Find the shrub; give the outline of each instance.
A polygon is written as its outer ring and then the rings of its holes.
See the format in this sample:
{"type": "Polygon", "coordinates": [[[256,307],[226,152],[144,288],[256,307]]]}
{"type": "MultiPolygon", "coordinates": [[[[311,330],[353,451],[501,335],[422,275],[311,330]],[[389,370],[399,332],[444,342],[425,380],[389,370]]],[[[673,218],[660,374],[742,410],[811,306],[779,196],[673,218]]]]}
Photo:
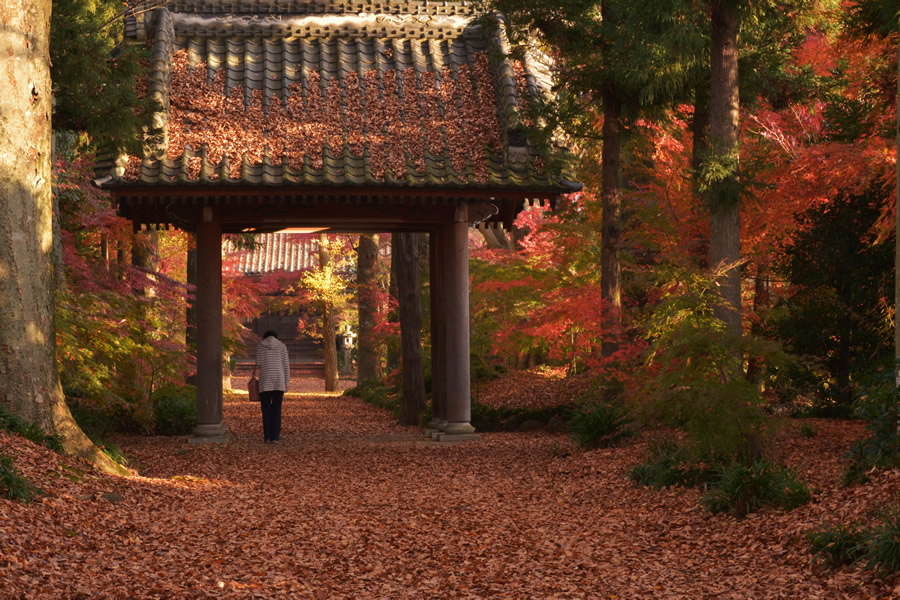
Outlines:
{"type": "Polygon", "coordinates": [[[900,571],[900,511],[895,510],[881,514],[881,523],[871,530],[865,552],[859,559],[864,562],[864,570],[874,570],[883,576],[891,575],[900,571]]]}
{"type": "Polygon", "coordinates": [[[815,427],[809,424],[802,424],[799,431],[801,437],[809,439],[810,438],[816,437],[817,433],[818,433],[815,427]]]}
{"type": "Polygon", "coordinates": [[[880,513],[879,523],[872,527],[866,528],[854,525],[848,526],[840,525],[819,531],[814,531],[807,533],[813,560],[831,568],[847,565],[861,564],[864,570],[874,570],[881,576],[888,576],[900,572],[900,511],[894,509],[880,513]]]}
{"type": "Polygon", "coordinates": [[[897,391],[892,380],[885,377],[883,381],[873,387],[856,401],[854,408],[855,414],[866,421],[869,434],[867,438],[855,442],[848,453],[849,463],[842,476],[842,484],[847,485],[865,482],[868,478],[868,473],[874,468],[900,465],[900,441],[896,431],[897,415],[897,391]]]}
{"type": "Polygon", "coordinates": [[[747,462],[734,462],[723,468],[718,478],[701,500],[701,504],[712,513],[729,512],[741,518],[766,506],[776,506],[786,510],[790,510],[808,502],[811,497],[808,487],[794,475],[790,469],[763,459],[747,462]]]}
{"type": "Polygon", "coordinates": [[[169,386],[158,390],[154,393],[153,402],[155,421],[155,432],[160,435],[189,435],[197,425],[196,388],[192,386],[169,386]]]}
{"type": "Polygon", "coordinates": [[[840,525],[823,530],[808,532],[807,537],[813,557],[814,564],[819,563],[831,568],[854,564],[866,553],[866,542],[868,535],[866,531],[856,526],[849,526],[840,525]]]}
{"type": "Polygon", "coordinates": [[[15,470],[12,460],[9,456],[0,454],[0,490],[4,491],[6,496],[10,500],[17,500],[26,503],[30,502],[35,494],[39,492],[30,481],[15,470]]]}
{"type": "Polygon", "coordinates": [[[665,487],[676,486],[693,487],[711,481],[714,474],[710,469],[690,461],[687,449],[667,437],[651,439],[648,450],[648,457],[646,461],[633,467],[629,477],[635,483],[660,489],[665,487]]]}
{"type": "Polygon", "coordinates": [[[568,431],[580,447],[587,448],[606,448],[615,444],[621,439],[631,433],[629,429],[632,419],[629,412],[625,406],[618,402],[593,402],[577,408],[571,411],[567,420],[568,431]]]}

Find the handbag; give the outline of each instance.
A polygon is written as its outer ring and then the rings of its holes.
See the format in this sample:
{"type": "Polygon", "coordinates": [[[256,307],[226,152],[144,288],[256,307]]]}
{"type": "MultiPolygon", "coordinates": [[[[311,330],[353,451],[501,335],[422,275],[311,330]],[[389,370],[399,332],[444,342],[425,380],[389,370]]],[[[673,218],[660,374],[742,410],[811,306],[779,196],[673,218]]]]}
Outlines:
{"type": "Polygon", "coordinates": [[[251,402],[258,402],[261,400],[260,396],[259,385],[259,381],[256,375],[256,367],[254,367],[253,371],[247,385],[248,393],[248,397],[251,402]]]}

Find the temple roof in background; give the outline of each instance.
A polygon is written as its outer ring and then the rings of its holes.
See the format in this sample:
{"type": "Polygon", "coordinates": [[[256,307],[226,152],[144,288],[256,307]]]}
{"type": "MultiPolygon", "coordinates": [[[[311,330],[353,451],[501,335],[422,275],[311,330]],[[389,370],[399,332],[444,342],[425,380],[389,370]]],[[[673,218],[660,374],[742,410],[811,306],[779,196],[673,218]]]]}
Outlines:
{"type": "Polygon", "coordinates": [[[569,192],[579,188],[523,135],[528,124],[527,105],[550,88],[549,70],[535,54],[514,60],[509,57],[501,22],[481,20],[474,6],[465,2],[241,0],[204,1],[174,0],[159,8],[131,15],[126,22],[127,36],[151,49],[145,92],[157,100],[161,109],[154,117],[162,141],[148,146],[144,156],[120,157],[101,166],[97,182],[104,188],[202,187],[215,189],[267,186],[279,187],[404,188],[490,192],[503,191],[544,196],[569,192]]]}

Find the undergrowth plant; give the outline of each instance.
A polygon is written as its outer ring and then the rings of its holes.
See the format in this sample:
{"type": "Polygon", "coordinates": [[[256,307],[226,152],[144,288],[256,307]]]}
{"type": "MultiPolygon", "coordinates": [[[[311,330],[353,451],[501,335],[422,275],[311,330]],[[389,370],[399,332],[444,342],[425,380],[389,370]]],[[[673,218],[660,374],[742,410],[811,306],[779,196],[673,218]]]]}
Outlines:
{"type": "Polygon", "coordinates": [[[17,472],[10,457],[0,452],[0,492],[4,493],[7,499],[26,503],[30,502],[38,491],[32,483],[26,478],[17,472]]]}
{"type": "Polygon", "coordinates": [[[806,484],[799,480],[793,471],[782,465],[761,458],[748,462],[736,461],[724,467],[701,500],[701,504],[709,511],[714,513],[729,512],[740,518],[768,506],[774,506],[788,511],[809,502],[811,494],[806,484]]]}
{"type": "Polygon", "coordinates": [[[590,449],[595,448],[606,448],[614,445],[620,440],[631,433],[629,426],[632,422],[632,418],[628,410],[623,403],[613,401],[605,402],[595,402],[584,404],[572,410],[569,414],[567,425],[569,433],[579,446],[590,449]]]}
{"type": "Polygon", "coordinates": [[[694,487],[711,481],[713,477],[713,471],[706,465],[692,461],[687,448],[668,437],[663,436],[652,438],[649,443],[647,457],[645,461],[633,467],[628,477],[637,484],[652,487],[659,489],[672,486],[694,487]]]}
{"type": "Polygon", "coordinates": [[[842,476],[842,484],[847,485],[867,482],[869,473],[874,469],[900,465],[900,439],[897,434],[898,404],[897,390],[893,381],[885,377],[884,380],[873,386],[856,401],[854,408],[856,415],[866,421],[869,434],[866,438],[857,441],[852,445],[848,454],[849,462],[842,476]]]}
{"type": "Polygon", "coordinates": [[[872,570],[884,577],[900,573],[900,512],[896,508],[881,512],[877,521],[873,526],[865,527],[859,524],[846,525],[842,524],[820,530],[807,532],[807,537],[810,552],[813,556],[813,563],[829,568],[858,565],[864,570],[872,570]]]}
{"type": "Polygon", "coordinates": [[[0,429],[6,430],[30,440],[35,443],[42,445],[60,454],[63,450],[61,437],[56,434],[49,434],[35,424],[27,422],[20,417],[9,412],[0,405],[0,429]]]}
{"type": "Polygon", "coordinates": [[[168,386],[154,392],[153,403],[155,419],[155,432],[160,435],[172,436],[177,435],[188,435],[193,431],[197,423],[196,398],[196,388],[192,386],[168,386]]]}
{"type": "Polygon", "coordinates": [[[644,421],[678,428],[686,433],[684,442],[693,459],[710,463],[727,463],[736,459],[749,448],[761,446],[768,434],[769,421],[763,408],[765,403],[757,387],[744,377],[739,358],[747,354],[763,357],[766,364],[780,361],[785,355],[773,344],[732,334],[717,315],[718,310],[728,310],[717,291],[715,275],[687,269],[672,269],[658,289],[660,297],[647,318],[646,329],[650,342],[643,367],[635,379],[640,385],[629,395],[640,400],[635,403],[638,414],[644,421]]]}

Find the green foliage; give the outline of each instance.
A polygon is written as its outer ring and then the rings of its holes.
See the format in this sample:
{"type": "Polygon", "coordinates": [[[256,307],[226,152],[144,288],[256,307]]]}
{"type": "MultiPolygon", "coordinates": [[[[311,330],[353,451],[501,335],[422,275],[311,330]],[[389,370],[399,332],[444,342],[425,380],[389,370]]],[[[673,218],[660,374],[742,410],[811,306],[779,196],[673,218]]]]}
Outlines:
{"type": "Polygon", "coordinates": [[[827,529],[807,532],[807,537],[814,564],[821,564],[829,568],[835,568],[846,565],[853,565],[865,555],[868,533],[860,527],[839,525],[827,529]]]}
{"type": "Polygon", "coordinates": [[[895,509],[882,511],[877,521],[873,526],[867,527],[856,525],[839,525],[821,530],[808,532],[807,537],[814,562],[833,568],[844,566],[861,565],[864,570],[873,570],[884,578],[900,572],[900,512],[895,509]]]}
{"type": "Polygon", "coordinates": [[[746,380],[736,357],[748,353],[763,357],[766,364],[787,360],[776,345],[748,338],[735,337],[728,332],[723,321],[716,317],[715,311],[722,301],[716,290],[716,275],[677,268],[671,275],[669,282],[662,285],[662,296],[653,308],[647,320],[647,331],[651,341],[644,368],[635,379],[643,384],[630,395],[640,399],[636,405],[638,415],[648,422],[659,421],[666,425],[681,428],[687,433],[686,443],[695,459],[711,463],[732,461],[749,446],[757,445],[766,436],[768,423],[763,407],[764,401],[755,385],[746,380]]]}
{"type": "Polygon", "coordinates": [[[861,558],[864,563],[864,570],[874,570],[883,576],[892,575],[900,572],[900,511],[896,509],[882,513],[878,524],[871,530],[865,552],[861,558]]]}
{"type": "Polygon", "coordinates": [[[672,486],[694,487],[713,480],[714,471],[702,464],[691,461],[687,448],[666,437],[652,438],[649,444],[647,458],[644,462],[634,466],[631,471],[629,477],[635,483],[660,489],[672,486]]]}
{"type": "Polygon", "coordinates": [[[117,396],[109,391],[101,396],[85,397],[70,394],[73,390],[67,390],[66,400],[73,417],[87,436],[99,446],[113,433],[132,433],[147,434],[152,432],[154,427],[154,416],[152,410],[147,410],[143,404],[117,396]]]}
{"type": "Polygon", "coordinates": [[[818,430],[812,425],[805,423],[801,425],[799,432],[801,437],[809,439],[818,436],[818,430]]]}
{"type": "Polygon", "coordinates": [[[51,55],[51,74],[54,86],[54,106],[53,124],[55,128],[88,132],[96,143],[136,152],[140,150],[140,137],[135,133],[149,130],[155,105],[149,97],[140,98],[135,85],[146,73],[141,63],[147,56],[146,46],[118,44],[123,36],[122,19],[115,19],[124,6],[120,0],[53,0],[50,41],[51,55]]]}
{"type": "Polygon", "coordinates": [[[390,411],[395,417],[399,419],[400,411],[400,391],[395,387],[390,387],[374,384],[370,385],[358,386],[344,391],[344,395],[359,397],[364,401],[377,407],[390,411]]]}
{"type": "Polygon", "coordinates": [[[900,439],[897,434],[898,404],[898,394],[894,384],[890,377],[886,375],[855,402],[855,411],[858,416],[866,421],[869,434],[865,439],[855,441],[848,454],[849,462],[842,476],[842,484],[847,485],[865,482],[872,469],[899,466],[900,462],[900,439]]]}
{"type": "Polygon", "coordinates": [[[486,432],[515,430],[523,423],[527,421],[536,421],[546,424],[555,417],[564,415],[572,410],[572,406],[559,406],[533,409],[501,407],[494,407],[475,401],[471,405],[471,418],[470,422],[477,431],[486,432]]]}
{"type": "Polygon", "coordinates": [[[193,431],[197,423],[196,390],[195,386],[168,386],[158,390],[154,393],[153,400],[155,419],[155,432],[160,435],[188,435],[193,431]]]}
{"type": "Polygon", "coordinates": [[[17,415],[11,413],[0,405],[0,429],[6,430],[23,437],[37,444],[42,445],[54,451],[59,453],[63,452],[62,439],[58,434],[48,434],[36,424],[27,422],[17,415]]]}
{"type": "Polygon", "coordinates": [[[775,506],[789,511],[810,501],[811,494],[806,484],[796,478],[795,474],[789,469],[765,459],[757,459],[749,462],[736,461],[724,467],[708,491],[701,499],[701,504],[712,513],[729,512],[740,518],[767,506],[775,506]]]}
{"type": "Polygon", "coordinates": [[[791,353],[815,357],[822,373],[810,373],[810,378],[818,381],[817,403],[833,412],[839,407],[849,408],[857,394],[859,383],[869,375],[874,365],[881,366],[889,363],[893,346],[893,324],[884,299],[893,296],[894,256],[893,239],[873,244],[871,233],[885,203],[884,192],[873,191],[867,194],[844,197],[808,210],[801,217],[801,228],[776,265],[776,271],[793,285],[788,296],[774,306],[769,319],[773,332],[791,353]]]}
{"type": "Polygon", "coordinates": [[[35,494],[39,492],[31,482],[16,471],[11,458],[4,454],[0,453],[0,491],[4,492],[7,499],[25,503],[29,503],[33,498],[35,494]]]}
{"type": "Polygon", "coordinates": [[[571,412],[567,421],[568,431],[580,447],[587,448],[606,448],[614,445],[632,432],[628,429],[632,419],[627,408],[620,402],[592,402],[576,408],[571,412]]]}

